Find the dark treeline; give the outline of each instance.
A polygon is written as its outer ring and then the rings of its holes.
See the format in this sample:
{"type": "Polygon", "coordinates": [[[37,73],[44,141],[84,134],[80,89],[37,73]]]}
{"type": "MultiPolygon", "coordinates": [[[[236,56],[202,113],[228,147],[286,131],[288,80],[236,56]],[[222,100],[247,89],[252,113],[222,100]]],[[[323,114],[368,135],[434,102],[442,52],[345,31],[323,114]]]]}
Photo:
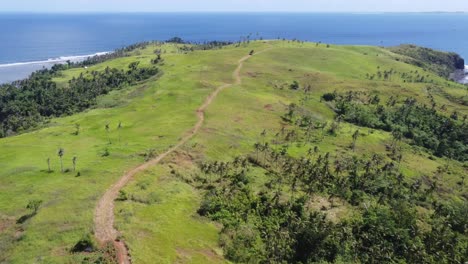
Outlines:
{"type": "Polygon", "coordinates": [[[129,65],[127,70],[121,70],[113,68],[107,68],[101,72],[92,71],[89,77],[82,75],[69,81],[68,87],[60,87],[51,79],[58,75],[64,66],[57,65],[49,69],[45,69],[35,72],[27,79],[11,84],[0,85],[0,137],[9,136],[22,131],[35,127],[51,117],[56,117],[73,114],[84,110],[95,104],[98,96],[106,94],[112,90],[120,88],[151,77],[158,73],[158,69],[154,66],[143,68],[138,68],[138,62],[134,62],[129,65]]]}
{"type": "Polygon", "coordinates": [[[216,49],[222,48],[224,46],[232,45],[233,43],[234,42],[226,41],[212,41],[198,42],[194,42],[186,41],[179,37],[174,37],[166,41],[166,43],[180,44],[184,44],[181,48],[182,51],[207,50],[216,49]]]}
{"type": "Polygon", "coordinates": [[[142,43],[138,43],[127,46],[123,48],[117,49],[115,51],[105,54],[93,56],[81,62],[73,63],[71,66],[79,67],[88,66],[104,62],[105,61],[122,57],[128,56],[130,52],[131,52],[138,49],[142,49],[152,44],[157,43],[155,42],[140,42],[142,43]]]}
{"type": "Polygon", "coordinates": [[[223,224],[221,243],[228,259],[241,263],[466,263],[468,254],[467,228],[468,224],[468,207],[466,202],[441,202],[438,198],[438,180],[408,180],[399,170],[395,163],[377,154],[369,156],[344,156],[331,158],[329,154],[320,154],[316,149],[309,151],[308,155],[300,158],[293,158],[287,155],[287,147],[271,148],[268,143],[260,143],[253,156],[236,158],[233,162],[216,162],[200,164],[203,175],[196,178],[196,182],[207,191],[198,213],[223,224]],[[332,221],[322,211],[330,210],[324,204],[320,210],[311,208],[311,199],[315,194],[326,198],[333,208],[334,203],[348,203],[354,212],[351,217],[332,221]],[[254,167],[263,169],[268,177],[267,182],[259,187],[253,172],[254,167]],[[422,207],[425,214],[420,214],[422,207]]]}
{"type": "Polygon", "coordinates": [[[424,147],[439,157],[444,156],[462,161],[468,160],[468,131],[467,116],[462,116],[456,111],[450,114],[450,117],[440,114],[436,109],[437,105],[433,99],[431,106],[420,104],[413,98],[407,98],[401,101],[394,97],[390,97],[387,102],[381,103],[378,95],[370,95],[365,93],[353,92],[348,92],[344,94],[327,94],[322,97],[326,100],[334,102],[335,108],[339,119],[361,126],[372,128],[385,130],[393,133],[394,137],[399,138],[404,137],[410,139],[413,144],[424,147]]]}

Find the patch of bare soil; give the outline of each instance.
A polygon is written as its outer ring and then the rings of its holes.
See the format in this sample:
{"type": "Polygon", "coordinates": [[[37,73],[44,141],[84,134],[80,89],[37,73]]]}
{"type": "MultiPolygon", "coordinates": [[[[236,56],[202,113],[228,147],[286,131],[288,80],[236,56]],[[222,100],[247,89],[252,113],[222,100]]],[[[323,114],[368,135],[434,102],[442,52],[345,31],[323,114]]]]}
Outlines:
{"type": "Polygon", "coordinates": [[[264,110],[265,109],[269,111],[273,111],[273,106],[270,104],[268,104],[264,106],[264,110]]]}

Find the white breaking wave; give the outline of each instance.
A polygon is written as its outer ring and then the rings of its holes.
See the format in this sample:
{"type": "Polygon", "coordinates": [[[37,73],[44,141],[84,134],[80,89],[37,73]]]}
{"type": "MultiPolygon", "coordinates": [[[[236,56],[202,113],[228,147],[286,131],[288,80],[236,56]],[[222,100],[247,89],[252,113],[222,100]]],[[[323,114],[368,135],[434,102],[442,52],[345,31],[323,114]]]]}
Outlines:
{"type": "Polygon", "coordinates": [[[468,65],[465,65],[465,70],[464,68],[465,76],[460,82],[464,84],[468,84],[468,65]]]}
{"type": "Polygon", "coordinates": [[[56,58],[52,58],[47,60],[38,61],[24,62],[12,63],[4,64],[0,64],[0,68],[9,67],[40,64],[57,64],[64,63],[68,61],[74,62],[78,62],[83,61],[91,57],[105,55],[110,53],[112,52],[100,52],[96,53],[87,55],[69,56],[64,56],[56,58]]]}

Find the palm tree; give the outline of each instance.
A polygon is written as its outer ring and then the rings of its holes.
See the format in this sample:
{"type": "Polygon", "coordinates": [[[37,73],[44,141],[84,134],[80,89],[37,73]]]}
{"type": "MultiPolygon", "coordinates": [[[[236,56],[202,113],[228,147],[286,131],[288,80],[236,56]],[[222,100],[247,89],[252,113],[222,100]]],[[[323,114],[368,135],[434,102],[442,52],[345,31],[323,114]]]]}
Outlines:
{"type": "Polygon", "coordinates": [[[353,153],[355,150],[356,142],[359,135],[359,130],[357,130],[353,133],[352,138],[353,138],[352,147],[353,153]]]}
{"type": "Polygon", "coordinates": [[[109,123],[106,123],[105,128],[109,143],[110,144],[111,144],[110,135],[109,137],[110,128],[109,123]]]}
{"type": "Polygon", "coordinates": [[[50,161],[50,157],[48,157],[47,160],[48,168],[48,172],[51,173],[50,161]]]}
{"type": "Polygon", "coordinates": [[[266,130],[264,129],[261,134],[260,134],[263,139],[263,143],[265,143],[265,138],[267,134],[266,130]]]}
{"type": "Polygon", "coordinates": [[[80,131],[80,124],[76,123],[78,124],[75,124],[75,133],[73,134],[78,135],[79,135],[80,131]]]}
{"type": "Polygon", "coordinates": [[[64,155],[65,152],[63,148],[61,148],[57,151],[59,152],[57,153],[60,159],[61,166],[61,170],[62,174],[64,172],[63,167],[63,159],[62,159],[64,155]]]}
{"type": "Polygon", "coordinates": [[[73,171],[77,171],[76,170],[77,157],[75,155],[72,159],[73,167],[73,171]]]}
{"type": "Polygon", "coordinates": [[[267,154],[269,150],[269,143],[267,142],[262,145],[261,146],[261,150],[262,150],[264,154],[263,161],[265,164],[266,160],[267,154]]]}
{"type": "Polygon", "coordinates": [[[119,143],[121,142],[121,135],[122,123],[120,120],[117,128],[118,129],[119,143]]]}
{"type": "Polygon", "coordinates": [[[254,144],[254,147],[256,151],[256,159],[258,162],[259,158],[259,151],[261,148],[260,142],[259,144],[258,142],[254,144]]]}

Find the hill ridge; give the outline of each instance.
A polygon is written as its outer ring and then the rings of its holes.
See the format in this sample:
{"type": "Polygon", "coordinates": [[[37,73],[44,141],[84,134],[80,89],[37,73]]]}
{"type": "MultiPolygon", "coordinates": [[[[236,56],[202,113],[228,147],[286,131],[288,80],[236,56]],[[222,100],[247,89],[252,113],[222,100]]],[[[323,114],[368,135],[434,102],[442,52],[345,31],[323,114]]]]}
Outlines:
{"type": "MultiPolygon", "coordinates": [[[[240,76],[240,70],[242,69],[243,63],[254,55],[248,55],[243,57],[238,61],[238,65],[233,74],[234,82],[229,84],[224,84],[220,86],[206,98],[203,104],[196,112],[198,120],[194,126],[185,136],[181,138],[177,144],[155,158],[147,162],[142,164],[126,173],[113,185],[106,191],[97,204],[94,215],[94,230],[97,240],[103,245],[108,242],[112,242],[117,252],[117,256],[119,263],[126,264],[131,263],[131,258],[124,241],[118,238],[118,230],[115,229],[114,224],[114,202],[117,197],[119,192],[136,174],[145,170],[152,166],[156,165],[167,156],[183,145],[195,135],[196,135],[205,120],[204,113],[206,109],[223,89],[233,86],[241,84],[242,80],[240,76]]],[[[268,50],[269,48],[257,53],[258,54],[268,50]]]]}

